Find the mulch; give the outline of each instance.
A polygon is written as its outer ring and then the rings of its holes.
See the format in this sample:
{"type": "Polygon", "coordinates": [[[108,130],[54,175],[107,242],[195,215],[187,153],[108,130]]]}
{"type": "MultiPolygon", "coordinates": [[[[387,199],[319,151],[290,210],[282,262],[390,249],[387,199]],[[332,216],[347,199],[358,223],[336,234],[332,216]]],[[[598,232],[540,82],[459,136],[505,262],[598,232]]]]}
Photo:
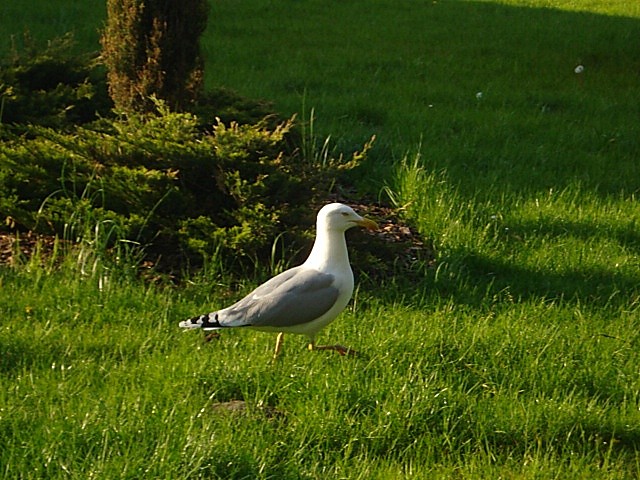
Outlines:
{"type": "Polygon", "coordinates": [[[62,240],[56,240],[56,236],[40,234],[30,231],[26,232],[12,233],[0,232],[0,265],[7,265],[14,266],[29,260],[36,252],[43,258],[50,258],[53,254],[56,248],[56,242],[61,243],[70,243],[62,240]]]}

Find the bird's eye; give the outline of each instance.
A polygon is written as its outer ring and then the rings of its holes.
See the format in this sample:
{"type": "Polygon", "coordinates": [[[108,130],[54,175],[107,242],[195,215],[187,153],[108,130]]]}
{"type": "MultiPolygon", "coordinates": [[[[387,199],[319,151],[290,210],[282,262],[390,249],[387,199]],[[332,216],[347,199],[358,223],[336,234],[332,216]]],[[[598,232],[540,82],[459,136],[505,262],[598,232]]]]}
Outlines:
{"type": "Polygon", "coordinates": [[[347,212],[341,212],[341,215],[344,217],[348,217],[349,215],[349,213],[347,212]]]}

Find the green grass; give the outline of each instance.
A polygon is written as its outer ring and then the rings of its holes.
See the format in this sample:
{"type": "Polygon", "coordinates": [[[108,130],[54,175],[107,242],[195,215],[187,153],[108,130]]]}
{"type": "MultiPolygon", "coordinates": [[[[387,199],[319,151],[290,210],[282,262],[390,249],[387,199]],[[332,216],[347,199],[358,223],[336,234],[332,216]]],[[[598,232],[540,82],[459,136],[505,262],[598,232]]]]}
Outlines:
{"type": "Polygon", "coordinates": [[[517,301],[504,293],[471,305],[436,292],[424,293],[422,299],[361,292],[354,307],[323,335],[323,339],[338,340],[365,350],[365,357],[352,359],[307,352],[301,339],[288,337],[283,358],[272,364],[273,335],[235,331],[205,345],[199,336],[177,332],[174,321],[222,298],[209,298],[202,284],[180,291],[155,288],[99,272],[86,278],[63,273],[43,275],[40,270],[15,272],[4,269],[0,294],[4,321],[0,336],[3,354],[0,370],[6,387],[0,394],[0,429],[4,447],[0,456],[6,477],[35,478],[160,478],[327,478],[467,477],[566,478],[632,478],[637,473],[639,400],[637,313],[625,306],[597,307],[559,301],[517,301]],[[213,409],[213,403],[238,399],[249,402],[248,413],[235,414],[213,409]],[[276,410],[266,415],[264,405],[276,410]]]}
{"type": "MultiPolygon", "coordinates": [[[[397,277],[377,286],[364,274],[352,307],[321,334],[321,341],[345,343],[366,353],[355,360],[307,352],[302,338],[287,336],[283,358],[272,364],[273,335],[247,331],[230,332],[210,344],[177,330],[177,320],[229,302],[251,288],[250,280],[234,288],[234,279],[198,277],[181,289],[146,285],[95,259],[95,268],[82,275],[71,259],[58,271],[33,265],[0,269],[0,471],[6,478],[622,478],[640,477],[640,248],[638,94],[640,3],[617,1],[374,1],[213,1],[210,26],[204,42],[209,85],[224,84],[250,96],[269,98],[283,114],[316,112],[315,131],[333,137],[339,148],[357,148],[375,132],[378,144],[358,183],[372,194],[389,195],[436,248],[439,262],[415,283],[397,277]],[[215,402],[246,400],[248,411],[234,414],[213,408],[215,402]],[[586,68],[581,76],[573,72],[579,63],[586,68]]],[[[70,7],[54,3],[0,7],[0,42],[28,25],[37,39],[75,28],[84,50],[96,50],[104,2],[87,2],[70,7]]]]}

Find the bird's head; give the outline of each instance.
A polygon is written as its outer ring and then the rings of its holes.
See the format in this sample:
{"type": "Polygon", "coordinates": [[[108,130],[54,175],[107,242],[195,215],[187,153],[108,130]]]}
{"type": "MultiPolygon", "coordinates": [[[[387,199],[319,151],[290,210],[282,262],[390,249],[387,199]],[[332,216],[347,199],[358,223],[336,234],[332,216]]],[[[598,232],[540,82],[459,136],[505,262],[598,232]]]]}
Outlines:
{"type": "Polygon", "coordinates": [[[349,206],[339,203],[331,203],[323,207],[319,212],[317,218],[317,226],[318,230],[335,230],[343,232],[355,226],[362,227],[370,230],[374,230],[378,228],[377,224],[373,221],[359,215],[349,206]]]}

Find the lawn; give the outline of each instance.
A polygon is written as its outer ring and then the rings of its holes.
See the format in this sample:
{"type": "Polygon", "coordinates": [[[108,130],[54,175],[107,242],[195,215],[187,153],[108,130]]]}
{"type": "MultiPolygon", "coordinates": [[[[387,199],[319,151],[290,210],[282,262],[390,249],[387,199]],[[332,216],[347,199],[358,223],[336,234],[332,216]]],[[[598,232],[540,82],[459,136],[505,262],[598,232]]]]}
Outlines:
{"type": "MultiPolygon", "coordinates": [[[[206,344],[199,335],[177,331],[178,320],[221,306],[248,291],[258,279],[238,279],[212,272],[195,275],[179,287],[149,283],[104,263],[99,253],[72,255],[58,267],[33,261],[0,270],[0,471],[5,478],[380,478],[581,478],[631,479],[640,476],[640,141],[639,129],[640,5],[622,1],[448,1],[218,0],[212,3],[210,25],[204,39],[208,86],[223,84],[248,96],[270,99],[281,113],[311,120],[319,138],[330,135],[336,150],[355,149],[375,134],[376,144],[368,162],[353,180],[363,193],[392,202],[436,251],[436,264],[380,281],[355,265],[357,288],[353,303],[319,340],[346,344],[364,352],[360,358],[342,358],[327,352],[307,352],[302,338],[287,336],[282,359],[271,361],[274,334],[236,330],[206,344]]],[[[104,2],[80,2],[32,2],[27,6],[6,2],[0,8],[0,50],[8,51],[11,36],[27,28],[41,40],[74,29],[80,51],[97,50],[104,2]]]]}

